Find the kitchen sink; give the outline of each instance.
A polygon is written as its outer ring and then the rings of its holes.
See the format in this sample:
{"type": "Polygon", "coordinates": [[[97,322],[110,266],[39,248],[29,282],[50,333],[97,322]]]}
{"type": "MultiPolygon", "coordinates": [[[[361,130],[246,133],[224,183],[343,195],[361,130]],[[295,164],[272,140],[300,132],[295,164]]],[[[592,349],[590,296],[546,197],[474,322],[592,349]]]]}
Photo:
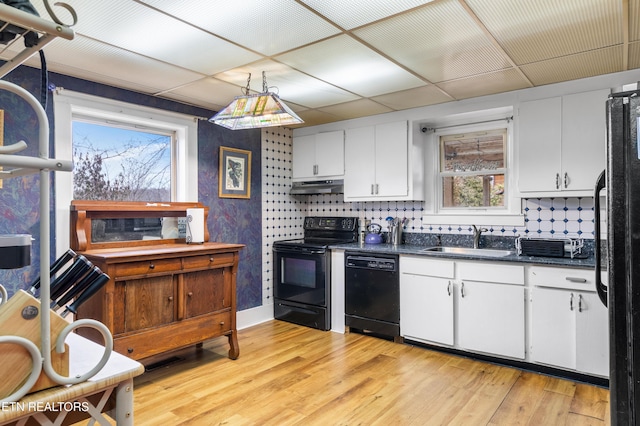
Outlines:
{"type": "Polygon", "coordinates": [[[432,247],[426,248],[420,251],[427,252],[444,253],[453,254],[470,255],[474,256],[491,257],[503,257],[515,254],[515,251],[509,250],[498,249],[478,248],[456,247],[445,247],[440,246],[436,247],[432,247]]]}

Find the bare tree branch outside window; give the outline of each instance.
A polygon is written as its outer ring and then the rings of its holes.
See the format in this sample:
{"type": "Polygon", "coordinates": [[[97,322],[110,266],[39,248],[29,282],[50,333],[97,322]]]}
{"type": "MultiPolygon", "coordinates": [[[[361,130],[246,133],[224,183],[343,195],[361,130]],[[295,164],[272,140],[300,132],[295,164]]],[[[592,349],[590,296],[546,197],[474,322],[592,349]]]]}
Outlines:
{"type": "Polygon", "coordinates": [[[171,154],[172,136],[79,121],[73,121],[74,199],[133,201],[171,201],[171,154]]]}

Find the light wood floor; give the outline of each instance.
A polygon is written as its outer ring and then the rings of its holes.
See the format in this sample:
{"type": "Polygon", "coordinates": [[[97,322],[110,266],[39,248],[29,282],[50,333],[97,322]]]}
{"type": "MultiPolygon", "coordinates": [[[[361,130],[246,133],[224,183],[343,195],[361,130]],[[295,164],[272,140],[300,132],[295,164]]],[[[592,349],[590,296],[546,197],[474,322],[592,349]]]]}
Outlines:
{"type": "Polygon", "coordinates": [[[135,425],[142,425],[419,425],[609,425],[608,391],[601,388],[477,361],[354,333],[344,335],[312,329],[274,320],[239,332],[240,357],[235,362],[226,358],[227,346],[226,337],[206,343],[201,351],[193,348],[180,352],[178,360],[150,371],[137,378],[135,384],[135,425]]]}

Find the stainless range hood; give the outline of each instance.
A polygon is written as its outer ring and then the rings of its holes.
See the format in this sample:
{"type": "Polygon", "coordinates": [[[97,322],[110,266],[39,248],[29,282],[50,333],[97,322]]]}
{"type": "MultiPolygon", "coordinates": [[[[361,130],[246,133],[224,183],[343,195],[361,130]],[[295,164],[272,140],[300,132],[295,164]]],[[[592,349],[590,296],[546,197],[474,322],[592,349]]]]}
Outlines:
{"type": "Polygon", "coordinates": [[[293,182],[290,194],[327,194],[344,193],[344,180],[324,180],[322,181],[311,181],[293,182]]]}

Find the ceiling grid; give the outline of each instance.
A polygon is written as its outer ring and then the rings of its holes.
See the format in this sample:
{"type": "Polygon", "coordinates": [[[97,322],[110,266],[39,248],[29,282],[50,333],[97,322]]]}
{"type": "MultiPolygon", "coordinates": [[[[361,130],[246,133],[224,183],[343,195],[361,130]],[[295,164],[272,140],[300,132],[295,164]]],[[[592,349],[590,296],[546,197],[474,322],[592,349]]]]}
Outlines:
{"type": "MultiPolygon", "coordinates": [[[[318,124],[429,105],[640,68],[640,0],[348,0],[234,0],[119,0],[97,2],[93,0],[66,0],[79,14],[75,40],[57,40],[46,47],[48,70],[182,102],[217,111],[241,93],[251,72],[253,92],[262,91],[261,72],[265,71],[269,86],[276,86],[280,96],[309,126],[318,124]]],[[[48,16],[41,0],[31,0],[42,17],[48,16]]],[[[27,62],[29,66],[40,67],[36,56],[27,62]]],[[[61,17],[66,16],[63,8],[54,6],[61,17]]],[[[9,47],[5,57],[14,56],[9,47]]]]}

